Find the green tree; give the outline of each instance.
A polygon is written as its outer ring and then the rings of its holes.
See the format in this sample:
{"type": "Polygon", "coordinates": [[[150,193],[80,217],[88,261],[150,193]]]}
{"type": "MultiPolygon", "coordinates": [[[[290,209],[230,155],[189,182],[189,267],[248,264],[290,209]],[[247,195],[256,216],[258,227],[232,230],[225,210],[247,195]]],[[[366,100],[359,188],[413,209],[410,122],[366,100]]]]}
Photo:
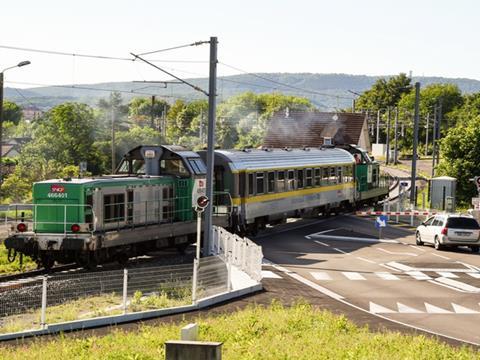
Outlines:
{"type": "Polygon", "coordinates": [[[19,123],[23,116],[21,107],[15,103],[10,101],[4,100],[3,105],[3,120],[6,121],[11,122],[16,125],[19,123]]]}
{"type": "Polygon", "coordinates": [[[388,78],[390,79],[381,78],[376,81],[369,90],[365,91],[356,101],[356,108],[373,111],[383,110],[397,105],[404,94],[410,93],[412,89],[411,79],[405,75],[407,74],[401,73],[399,75],[388,78]]]}
{"type": "Polygon", "coordinates": [[[148,125],[153,128],[159,130],[158,121],[163,116],[167,114],[170,106],[165,100],[161,99],[155,99],[152,108],[152,100],[149,98],[144,98],[136,97],[131,100],[129,104],[129,116],[137,125],[144,126],[148,125]],[[152,115],[153,117],[153,123],[152,120],[152,115]]]}
{"type": "Polygon", "coordinates": [[[457,199],[460,203],[469,204],[470,198],[476,195],[476,189],[474,184],[468,180],[480,174],[480,114],[475,114],[465,121],[460,122],[454,127],[450,129],[447,134],[441,141],[440,151],[441,155],[441,160],[438,169],[438,174],[450,176],[457,178],[457,199]]]}

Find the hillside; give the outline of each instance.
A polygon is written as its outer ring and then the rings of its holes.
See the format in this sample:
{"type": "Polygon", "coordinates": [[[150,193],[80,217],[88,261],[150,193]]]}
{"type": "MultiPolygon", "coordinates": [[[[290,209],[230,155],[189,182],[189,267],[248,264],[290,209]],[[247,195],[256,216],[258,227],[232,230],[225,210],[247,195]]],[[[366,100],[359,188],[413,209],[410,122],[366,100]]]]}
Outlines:
{"type": "MultiPolygon", "coordinates": [[[[247,91],[262,93],[276,91],[288,94],[308,97],[317,106],[323,109],[341,108],[350,106],[354,95],[348,91],[361,92],[369,88],[380,76],[374,76],[339,74],[283,73],[268,73],[256,77],[248,74],[223,77],[218,79],[218,89],[219,101],[233,95],[247,91]],[[275,82],[265,80],[259,77],[269,78],[275,82]]],[[[172,100],[179,98],[188,99],[204,98],[204,95],[184,85],[173,84],[164,89],[163,84],[158,85],[150,84],[146,89],[146,84],[126,82],[113,82],[107,83],[74,85],[77,88],[65,87],[41,87],[26,89],[5,88],[5,98],[23,105],[35,105],[41,108],[47,108],[66,101],[80,101],[94,106],[100,98],[108,96],[111,90],[121,91],[123,98],[127,100],[135,96],[149,96],[144,93],[152,94],[172,100]]],[[[480,81],[465,78],[421,77],[415,77],[412,81],[420,81],[423,86],[433,83],[452,83],[458,85],[462,92],[471,93],[480,91],[480,81]]],[[[187,80],[208,91],[208,78],[187,80]]]]}

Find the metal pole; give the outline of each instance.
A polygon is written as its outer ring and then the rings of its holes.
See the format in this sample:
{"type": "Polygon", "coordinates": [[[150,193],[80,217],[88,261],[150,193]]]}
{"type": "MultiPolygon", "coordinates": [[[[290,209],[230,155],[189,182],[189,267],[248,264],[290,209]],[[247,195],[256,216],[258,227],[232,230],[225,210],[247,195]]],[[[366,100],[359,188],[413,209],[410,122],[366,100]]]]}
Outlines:
{"type": "Polygon", "coordinates": [[[216,88],[217,66],[217,37],[210,37],[210,61],[209,84],[209,97],[208,120],[207,151],[206,195],[210,201],[210,206],[207,206],[205,213],[204,246],[203,245],[204,255],[207,255],[212,235],[212,216],[214,204],[213,191],[214,163],[215,132],[216,110],[216,88]]]}
{"type": "Polygon", "coordinates": [[[356,111],[356,101],[354,98],[352,101],[352,113],[355,113],[356,111]]]}
{"type": "Polygon", "coordinates": [[[227,270],[228,274],[227,275],[227,282],[228,280],[227,287],[227,291],[230,292],[232,287],[231,284],[231,266],[232,258],[231,260],[232,254],[230,250],[228,253],[227,251],[227,270]]]}
{"type": "Polygon", "coordinates": [[[420,90],[420,83],[416,81],[415,86],[415,103],[414,122],[413,145],[413,154],[411,170],[411,184],[410,201],[412,205],[412,209],[416,198],[416,190],[415,186],[416,182],[416,176],[417,154],[418,138],[419,116],[419,112],[420,90]]]}
{"type": "Polygon", "coordinates": [[[41,328],[44,329],[46,328],[46,317],[47,297],[47,276],[44,276],[42,282],[42,302],[41,307],[42,305],[41,312],[41,321],[40,319],[41,328]]]}
{"type": "Polygon", "coordinates": [[[193,266],[192,289],[192,301],[195,305],[197,301],[197,285],[199,261],[200,256],[201,236],[201,221],[202,211],[199,209],[197,209],[197,226],[196,249],[196,256],[194,260],[193,266]]]}
{"type": "Polygon", "coordinates": [[[391,115],[391,111],[389,106],[387,114],[387,119],[386,138],[386,148],[387,152],[386,157],[386,165],[390,164],[389,163],[390,157],[390,129],[391,115]]]}
{"type": "Polygon", "coordinates": [[[3,168],[2,159],[3,161],[2,154],[2,146],[1,146],[3,139],[3,108],[4,86],[4,73],[0,71],[0,187],[3,183],[3,168]]]}
{"type": "Polygon", "coordinates": [[[433,126],[432,145],[432,169],[431,176],[433,179],[434,175],[435,171],[434,172],[435,164],[436,148],[436,144],[437,120],[437,105],[435,105],[434,110],[434,122],[433,126]]]}
{"type": "Polygon", "coordinates": [[[398,107],[396,107],[395,112],[394,135],[394,164],[397,164],[398,162],[398,116],[399,114],[398,107]]]}
{"type": "Polygon", "coordinates": [[[154,111],[155,99],[155,95],[152,95],[151,100],[151,128],[154,129],[154,111]]]}
{"type": "Polygon", "coordinates": [[[123,290],[123,313],[126,314],[127,312],[127,305],[128,287],[128,269],[126,268],[124,268],[123,290]]]}
{"type": "Polygon", "coordinates": [[[426,124],[426,132],[425,149],[425,156],[428,156],[428,144],[429,136],[428,132],[429,128],[429,113],[427,113],[426,124]]]}
{"type": "Polygon", "coordinates": [[[441,135],[441,129],[442,115],[443,117],[442,110],[442,99],[439,100],[438,114],[437,129],[436,134],[437,138],[436,155],[436,163],[434,164],[438,165],[439,161],[439,153],[438,140],[440,139],[441,135]]]}
{"type": "Polygon", "coordinates": [[[111,165],[111,173],[113,174],[115,171],[116,160],[115,157],[115,112],[113,102],[113,98],[111,94],[112,107],[111,110],[111,154],[112,158],[111,165]]]}
{"type": "Polygon", "coordinates": [[[376,144],[380,143],[379,142],[379,135],[380,119],[380,110],[378,110],[377,113],[376,131],[376,144]]]}

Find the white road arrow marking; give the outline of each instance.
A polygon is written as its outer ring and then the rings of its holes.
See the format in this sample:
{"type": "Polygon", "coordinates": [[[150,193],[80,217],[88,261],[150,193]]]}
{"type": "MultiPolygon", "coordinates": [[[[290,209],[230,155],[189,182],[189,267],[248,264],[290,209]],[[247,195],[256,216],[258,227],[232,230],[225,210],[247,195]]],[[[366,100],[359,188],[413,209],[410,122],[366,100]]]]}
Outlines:
{"type": "Polygon", "coordinates": [[[427,313],[432,314],[451,314],[452,312],[448,310],[435,306],[425,302],[425,306],[427,313]]]}
{"type": "Polygon", "coordinates": [[[437,271],[437,275],[438,274],[443,277],[448,278],[457,278],[459,277],[451,272],[437,271]]]}
{"type": "Polygon", "coordinates": [[[421,311],[403,304],[398,302],[397,301],[398,312],[401,313],[423,313],[423,311],[421,311]]]}
{"type": "Polygon", "coordinates": [[[427,275],[419,271],[408,271],[405,273],[412,277],[416,279],[417,280],[429,280],[432,278],[427,275]]]}
{"type": "Polygon", "coordinates": [[[480,273],[466,273],[469,275],[474,278],[479,279],[480,277],[480,273]]]}
{"type": "Polygon", "coordinates": [[[373,314],[386,313],[396,313],[396,311],[392,310],[377,304],[372,302],[370,302],[369,305],[369,312],[373,314]]]}
{"type": "Polygon", "coordinates": [[[465,307],[454,303],[452,303],[452,306],[455,312],[455,313],[462,314],[478,314],[479,312],[465,307]]]}
{"type": "Polygon", "coordinates": [[[471,292],[477,293],[480,292],[480,288],[455,280],[448,278],[442,278],[444,277],[435,279],[436,282],[458,289],[462,291],[471,292]]]}

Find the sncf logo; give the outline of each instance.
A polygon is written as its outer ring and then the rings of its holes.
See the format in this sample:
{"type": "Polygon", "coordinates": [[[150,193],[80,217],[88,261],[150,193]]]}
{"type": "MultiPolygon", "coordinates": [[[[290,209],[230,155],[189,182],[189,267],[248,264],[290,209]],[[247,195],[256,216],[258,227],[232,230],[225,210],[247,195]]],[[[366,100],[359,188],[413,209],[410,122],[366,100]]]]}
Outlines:
{"type": "Polygon", "coordinates": [[[64,186],[56,184],[52,185],[51,186],[51,192],[54,193],[64,193],[65,191],[65,190],[64,186]]]}

